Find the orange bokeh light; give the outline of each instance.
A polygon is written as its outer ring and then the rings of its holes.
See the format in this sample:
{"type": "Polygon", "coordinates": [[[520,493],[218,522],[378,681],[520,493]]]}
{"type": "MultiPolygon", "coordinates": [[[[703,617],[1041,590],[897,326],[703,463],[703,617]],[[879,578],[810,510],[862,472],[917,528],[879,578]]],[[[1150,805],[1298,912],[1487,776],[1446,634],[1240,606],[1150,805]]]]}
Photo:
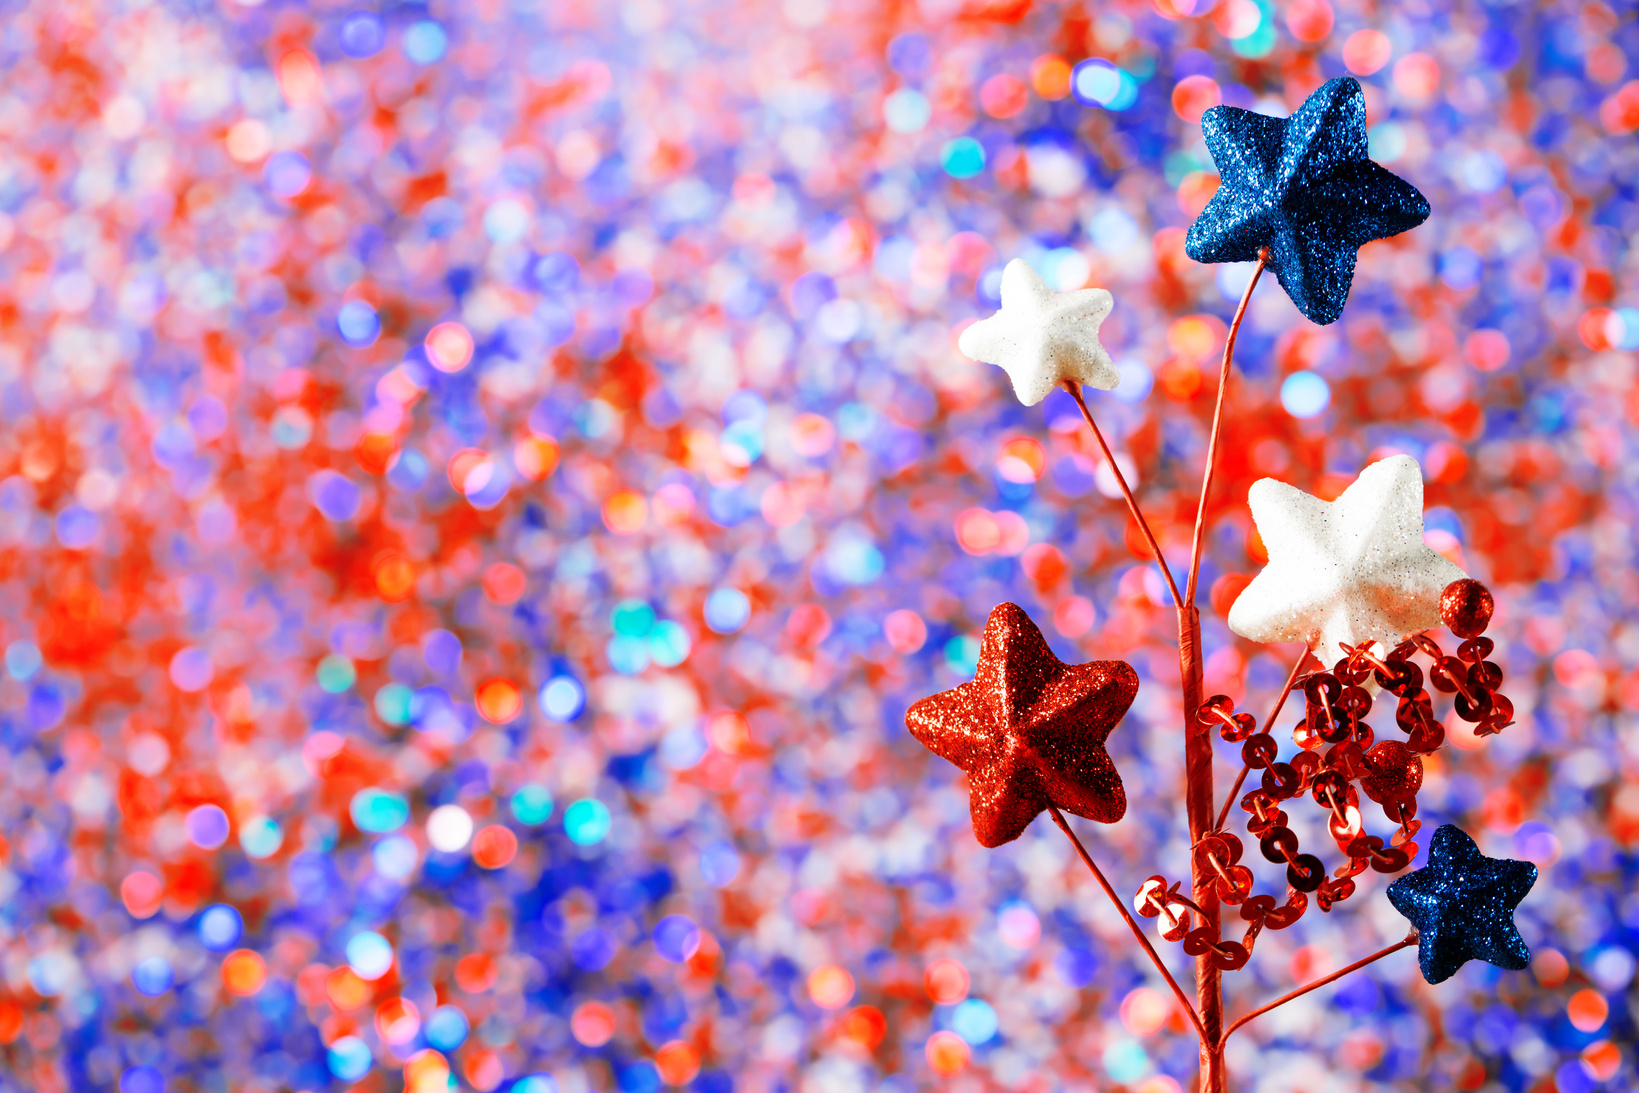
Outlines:
{"type": "Polygon", "coordinates": [[[454,976],[457,986],[463,991],[470,994],[481,993],[490,989],[496,981],[498,969],[494,960],[488,953],[472,953],[460,958],[455,965],[454,976]]]}
{"type": "Polygon", "coordinates": [[[454,322],[436,324],[427,334],[425,344],[429,359],[436,369],[448,373],[458,372],[470,362],[474,349],[474,342],[471,334],[462,324],[454,322]]]}
{"type": "Polygon", "coordinates": [[[691,1043],[679,1040],[666,1043],[657,1050],[654,1061],[662,1079],[669,1085],[678,1086],[686,1085],[698,1074],[700,1067],[700,1055],[691,1043]]]}
{"type": "Polygon", "coordinates": [[[969,972],[962,963],[952,958],[941,958],[932,962],[926,970],[924,978],[925,987],[930,998],[938,1005],[952,1005],[966,998],[971,984],[969,972]]]}
{"type": "Polygon", "coordinates": [[[490,825],[480,830],[474,835],[472,843],[472,855],[475,862],[485,869],[495,870],[503,868],[515,859],[518,849],[518,839],[512,831],[503,825],[490,825]]]}
{"type": "Polygon", "coordinates": [[[853,1008],[841,1021],[841,1031],[843,1036],[867,1049],[873,1049],[885,1038],[887,1027],[886,1018],[878,1008],[869,1005],[853,1008]]]}
{"type": "Polygon", "coordinates": [[[853,976],[845,969],[835,964],[822,964],[810,972],[807,981],[808,994],[814,1003],[824,1009],[841,1009],[854,997],[855,983],[853,976]]]}
{"type": "Polygon", "coordinates": [[[620,535],[633,534],[642,530],[648,521],[649,505],[646,496],[634,490],[625,489],[614,492],[604,503],[602,512],[605,525],[613,532],[620,535]]]}
{"type": "Polygon", "coordinates": [[[1592,989],[1583,989],[1573,994],[1567,1002],[1567,1015],[1570,1022],[1577,1030],[1586,1033],[1597,1032],[1604,1026],[1609,1015],[1609,1004],[1602,994],[1592,989]]]}
{"type": "Polygon", "coordinates": [[[378,596],[386,602],[400,602],[409,597],[415,588],[416,572],[413,562],[399,551],[386,550],[377,554],[371,564],[372,575],[378,596]]]}
{"type": "Polygon", "coordinates": [[[507,724],[516,718],[522,710],[523,704],[521,692],[517,685],[506,679],[497,677],[486,681],[476,689],[475,698],[479,713],[488,721],[494,724],[507,724]]]}
{"type": "Polygon", "coordinates": [[[221,971],[224,986],[230,993],[241,996],[255,995],[263,986],[267,978],[267,968],[264,959],[255,951],[240,948],[224,958],[221,971]]]}
{"type": "Polygon", "coordinates": [[[967,1067],[971,1054],[970,1046],[954,1032],[941,1031],[933,1034],[925,1044],[925,1056],[930,1067],[940,1076],[951,1076],[959,1073],[967,1067]]]}
{"type": "Polygon", "coordinates": [[[331,971],[326,977],[324,987],[325,995],[333,1008],[340,1012],[350,1012],[363,1006],[372,996],[373,988],[355,973],[350,967],[342,966],[331,971]]]}
{"type": "Polygon", "coordinates": [[[513,458],[514,465],[523,477],[537,481],[548,477],[556,467],[560,453],[559,445],[552,437],[535,436],[520,440],[514,445],[513,458]]]}

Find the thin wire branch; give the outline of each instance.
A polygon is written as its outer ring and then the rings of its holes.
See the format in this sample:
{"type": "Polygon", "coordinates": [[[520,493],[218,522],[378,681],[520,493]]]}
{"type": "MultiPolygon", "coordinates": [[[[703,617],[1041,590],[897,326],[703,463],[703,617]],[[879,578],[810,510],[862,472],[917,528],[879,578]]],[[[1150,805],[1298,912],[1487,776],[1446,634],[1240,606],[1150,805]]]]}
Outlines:
{"type": "Polygon", "coordinates": [[[1261,1015],[1314,990],[1324,986],[1394,953],[1418,943],[1419,937],[1414,929],[1405,939],[1347,966],[1340,970],[1297,989],[1242,1017],[1229,1026],[1224,1035],[1224,1042],[1241,1027],[1261,1015]]]}
{"type": "Polygon", "coordinates": [[[1078,385],[1072,380],[1065,380],[1063,386],[1077,404],[1085,420],[1090,427],[1117,482],[1131,514],[1139,526],[1161,570],[1175,605],[1181,608],[1184,602],[1150,527],[1144,517],[1131,490],[1110,449],[1083,398],[1078,385]]]}
{"type": "MultiPolygon", "coordinates": [[[[1279,715],[1294,686],[1301,669],[1311,654],[1306,644],[1301,651],[1289,675],[1284,688],[1272,709],[1264,721],[1261,732],[1268,733],[1279,715]]],[[[1232,805],[1251,768],[1245,763],[1225,799],[1212,830],[1217,831],[1223,828],[1232,805]]]]}
{"type": "Polygon", "coordinates": [[[1247,306],[1268,260],[1269,252],[1266,246],[1260,252],[1252,275],[1230,325],[1226,339],[1206,462],[1193,537],[1191,561],[1186,585],[1185,602],[1195,604],[1203,541],[1208,498],[1215,471],[1217,448],[1221,430],[1221,418],[1225,395],[1229,380],[1234,348],[1247,306]]]}
{"type": "Polygon", "coordinates": [[[1154,965],[1168,983],[1178,1002],[1194,1026],[1202,1042],[1208,1042],[1208,1037],[1196,1011],[1179,985],[1161,960],[1143,930],[1136,921],[1124,901],[1120,898],[1070,827],[1056,806],[1049,804],[1048,809],[1054,821],[1072,842],[1083,861],[1127,923],[1132,932],[1154,965]]]}

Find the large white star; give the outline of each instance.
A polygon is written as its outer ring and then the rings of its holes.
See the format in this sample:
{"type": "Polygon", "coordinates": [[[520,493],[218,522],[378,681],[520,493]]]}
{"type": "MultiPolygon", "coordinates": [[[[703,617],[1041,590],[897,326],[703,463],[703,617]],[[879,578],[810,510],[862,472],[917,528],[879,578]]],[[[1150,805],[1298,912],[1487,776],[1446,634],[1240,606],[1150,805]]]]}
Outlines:
{"type": "Polygon", "coordinates": [[[1066,379],[1105,390],[1116,388],[1120,376],[1098,338],[1098,329],[1113,307],[1113,296],[1101,287],[1062,292],[1053,292],[1027,262],[1015,258],[1005,267],[1000,285],[1001,311],[968,327],[959,338],[959,349],[971,358],[1002,367],[1011,378],[1016,395],[1024,405],[1036,405],[1066,379]]]}
{"type": "Polygon", "coordinates": [[[1439,597],[1448,584],[1467,575],[1423,542],[1423,483],[1419,465],[1411,456],[1397,455],[1369,465],[1335,502],[1326,502],[1273,479],[1261,479],[1249,491],[1250,510],[1268,552],[1269,564],[1240,595],[1229,612],[1228,625],[1235,633],[1260,642],[1305,641],[1328,668],[1344,655],[1340,643],[1356,646],[1374,640],[1390,647],[1411,634],[1440,624],[1439,597]]]}

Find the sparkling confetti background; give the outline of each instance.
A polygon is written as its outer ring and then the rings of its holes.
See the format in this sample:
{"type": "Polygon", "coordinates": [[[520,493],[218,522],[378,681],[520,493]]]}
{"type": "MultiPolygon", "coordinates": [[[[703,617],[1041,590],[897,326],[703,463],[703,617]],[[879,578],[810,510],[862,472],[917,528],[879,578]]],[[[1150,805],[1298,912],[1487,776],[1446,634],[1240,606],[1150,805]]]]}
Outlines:
{"type": "MultiPolygon", "coordinates": [[[[1243,498],[1261,475],[1333,497],[1375,456],[1414,454],[1428,479],[1428,541],[1498,592],[1497,641],[1521,722],[1489,743],[1460,738],[1429,765],[1421,818],[1462,823],[1489,854],[1534,860],[1544,875],[1518,915],[1534,965],[1507,975],[1477,964],[1428,989],[1409,951],[1249,1026],[1229,1051],[1237,1088],[1265,1092],[1446,1089],[1575,1093],[1633,1087],[1639,812],[1639,587],[1633,575],[1639,302],[1628,238],[1639,226],[1639,30],[1630,4],[1156,0],[1152,2],[545,0],[383,5],[64,0],[6,5],[0,59],[0,1091],[186,1093],[479,1090],[518,1093],[903,1093],[926,1088],[1175,1093],[1193,1080],[1195,1045],[1119,921],[1046,821],[998,852],[976,847],[956,773],[905,733],[905,706],[972,673],[984,617],[1002,599],[1023,604],[1066,659],[1129,659],[1143,686],[1110,745],[1133,804],[1122,824],[1082,831],[1121,889],[1186,869],[1172,612],[1067,397],[1023,410],[1000,372],[955,352],[962,325],[993,310],[1002,263],[1022,256],[1056,287],[1108,286],[1118,302],[1103,330],[1124,384],[1093,403],[1175,564],[1186,548],[1221,340],[1249,270],[1189,262],[1183,232],[1216,186],[1197,120],[1215,102],[1285,114],[1326,78],[1353,72],[1366,86],[1373,156],[1430,197],[1427,225],[1364,249],[1342,321],[1316,328],[1265,278],[1242,335],[1205,574],[1208,689],[1266,709],[1291,655],[1233,639],[1221,617],[1261,560],[1243,498]]],[[[1370,873],[1353,900],[1260,941],[1251,969],[1230,978],[1232,1015],[1404,934],[1370,873]]]]}

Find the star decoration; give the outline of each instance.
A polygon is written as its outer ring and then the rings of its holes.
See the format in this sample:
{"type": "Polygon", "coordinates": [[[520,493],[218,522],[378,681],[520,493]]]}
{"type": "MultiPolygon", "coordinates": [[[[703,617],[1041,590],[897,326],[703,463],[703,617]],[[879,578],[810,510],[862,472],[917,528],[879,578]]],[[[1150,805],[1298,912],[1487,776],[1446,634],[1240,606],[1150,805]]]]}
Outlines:
{"type": "Polygon", "coordinates": [[[1219,189],[1186,234],[1185,251],[1193,260],[1206,263],[1254,261],[1263,246],[1270,248],[1270,264],[1284,289],[1303,314],[1321,326],[1338,320],[1351,287],[1357,249],[1369,241],[1400,234],[1422,223],[1431,214],[1428,202],[1414,187],[1368,159],[1365,102],[1359,82],[1347,76],[1325,82],[1290,118],[1280,119],[1229,106],[1212,107],[1202,118],[1202,132],[1222,179],[1219,189]]]}
{"type": "Polygon", "coordinates": [[[1237,634],[1262,643],[1306,641],[1323,664],[1331,665],[1344,655],[1341,644],[1396,643],[1414,633],[1438,626],[1441,593],[1451,582],[1466,577],[1462,570],[1423,542],[1423,486],[1419,464],[1408,455],[1396,455],[1368,466],[1335,502],[1327,502],[1273,479],[1261,479],[1250,488],[1249,503],[1257,529],[1267,549],[1269,564],[1240,595],[1229,612],[1227,624],[1237,634]]]}
{"type": "Polygon", "coordinates": [[[1533,886],[1539,874],[1534,863],[1485,857],[1472,839],[1460,828],[1448,824],[1440,827],[1431,842],[1427,867],[1395,879],[1386,892],[1392,904],[1419,932],[1419,963],[1425,979],[1432,985],[1450,978],[1469,959],[1478,958],[1506,970],[1526,969],[1531,956],[1513,921],[1513,911],[1533,886]]]}
{"type": "Polygon", "coordinates": [[[970,358],[1001,366],[1011,378],[1016,395],[1024,405],[1036,405],[1066,379],[1109,391],[1117,386],[1120,376],[1098,338],[1098,329],[1113,307],[1113,296],[1101,287],[1062,292],[1052,291],[1028,263],[1016,258],[1005,267],[1000,285],[1001,310],[987,319],[972,324],[959,336],[959,349],[970,358]]]}
{"type": "Polygon", "coordinates": [[[983,634],[976,679],[915,703],[906,714],[908,731],[933,752],[964,770],[969,778],[974,833],[982,845],[993,848],[1017,838],[1049,803],[1089,819],[1112,824],[1126,813],[1124,786],[1104,747],[1109,734],[1131,706],[1139,685],[1132,666],[1116,660],[1067,666],[1056,657],[1022,607],[1005,602],[992,610],[983,634]]]}

